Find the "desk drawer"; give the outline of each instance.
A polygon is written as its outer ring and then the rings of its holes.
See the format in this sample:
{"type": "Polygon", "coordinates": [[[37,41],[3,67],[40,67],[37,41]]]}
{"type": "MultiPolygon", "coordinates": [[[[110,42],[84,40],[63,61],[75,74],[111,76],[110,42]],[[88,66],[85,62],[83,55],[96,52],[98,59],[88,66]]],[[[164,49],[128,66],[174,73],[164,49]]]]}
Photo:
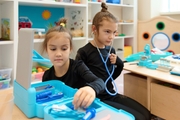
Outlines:
{"type": "Polygon", "coordinates": [[[132,98],[140,103],[147,108],[147,77],[132,73],[127,73],[129,74],[124,74],[124,95],[128,96],[128,97],[132,98]]]}
{"type": "Polygon", "coordinates": [[[180,90],[166,86],[159,84],[155,83],[151,83],[151,113],[159,116],[167,120],[180,120],[180,90]]]}

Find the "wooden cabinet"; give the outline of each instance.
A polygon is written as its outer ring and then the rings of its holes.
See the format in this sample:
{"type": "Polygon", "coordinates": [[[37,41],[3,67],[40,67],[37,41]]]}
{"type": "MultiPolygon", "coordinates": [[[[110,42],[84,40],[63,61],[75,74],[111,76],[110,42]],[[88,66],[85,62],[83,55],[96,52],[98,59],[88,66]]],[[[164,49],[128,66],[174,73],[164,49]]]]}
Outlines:
{"type": "Polygon", "coordinates": [[[126,73],[128,74],[124,74],[124,95],[125,95],[137,101],[147,108],[148,104],[147,106],[147,77],[131,73],[126,73]]]}
{"type": "Polygon", "coordinates": [[[179,114],[176,114],[180,112],[180,104],[179,106],[180,100],[180,90],[178,89],[173,88],[173,87],[168,86],[167,87],[168,83],[164,83],[164,86],[163,84],[151,83],[151,113],[158,116],[166,119],[167,120],[179,120],[180,118],[179,114]]]}

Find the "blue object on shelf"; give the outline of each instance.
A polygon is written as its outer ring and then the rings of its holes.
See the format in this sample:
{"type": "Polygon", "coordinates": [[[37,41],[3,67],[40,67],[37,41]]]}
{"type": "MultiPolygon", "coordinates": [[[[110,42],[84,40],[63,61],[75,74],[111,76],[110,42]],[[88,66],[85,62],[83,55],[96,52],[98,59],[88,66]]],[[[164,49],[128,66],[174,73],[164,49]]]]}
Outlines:
{"type": "Polygon", "coordinates": [[[111,3],[120,4],[120,0],[106,0],[106,3],[111,3]]]}
{"type": "Polygon", "coordinates": [[[34,62],[50,62],[50,60],[43,57],[35,50],[33,50],[33,58],[32,58],[34,62]]]}

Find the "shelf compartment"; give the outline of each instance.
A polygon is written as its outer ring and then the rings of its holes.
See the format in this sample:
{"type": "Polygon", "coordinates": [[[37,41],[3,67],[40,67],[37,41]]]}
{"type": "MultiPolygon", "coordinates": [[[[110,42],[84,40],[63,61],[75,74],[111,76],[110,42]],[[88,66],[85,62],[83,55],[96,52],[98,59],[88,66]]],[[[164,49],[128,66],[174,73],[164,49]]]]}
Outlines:
{"type": "Polygon", "coordinates": [[[13,46],[14,41],[0,41],[0,45],[11,45],[12,44],[13,46]]]}
{"type": "MultiPolygon", "coordinates": [[[[110,3],[106,3],[107,6],[111,6],[114,7],[112,6],[119,7],[135,7],[133,5],[121,4],[116,4],[110,3]]],[[[88,2],[89,5],[101,5],[101,2],[88,2]]]]}
{"type": "Polygon", "coordinates": [[[51,2],[45,1],[32,1],[22,0],[18,0],[20,6],[21,5],[35,6],[39,6],[54,7],[63,7],[61,8],[70,7],[84,7],[84,8],[88,6],[85,4],[81,4],[71,3],[61,2],[57,2],[53,1],[55,2],[49,1],[51,2]]]}

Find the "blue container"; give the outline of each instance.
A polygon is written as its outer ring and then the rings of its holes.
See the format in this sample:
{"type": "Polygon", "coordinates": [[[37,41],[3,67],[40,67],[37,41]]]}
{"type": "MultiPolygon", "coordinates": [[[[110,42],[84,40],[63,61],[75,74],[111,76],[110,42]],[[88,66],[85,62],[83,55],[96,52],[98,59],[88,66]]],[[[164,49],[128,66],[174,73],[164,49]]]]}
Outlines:
{"type": "Polygon", "coordinates": [[[120,0],[106,0],[106,3],[109,3],[120,4],[120,0]]]}

